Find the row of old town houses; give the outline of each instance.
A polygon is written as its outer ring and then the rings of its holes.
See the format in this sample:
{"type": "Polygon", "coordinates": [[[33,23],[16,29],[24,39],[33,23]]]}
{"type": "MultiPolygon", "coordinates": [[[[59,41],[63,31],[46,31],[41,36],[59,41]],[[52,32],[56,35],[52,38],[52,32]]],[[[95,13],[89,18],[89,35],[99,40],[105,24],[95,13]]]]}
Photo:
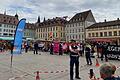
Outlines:
{"type": "MultiPolygon", "coordinates": [[[[24,36],[23,38],[27,40],[37,40],[46,41],[44,40],[50,41],[54,40],[56,38],[60,40],[61,41],[70,41],[72,39],[77,40],[79,42],[83,42],[88,40],[91,41],[110,41],[117,42],[119,45],[120,41],[120,22],[119,18],[115,20],[111,21],[106,21],[106,20],[103,22],[99,22],[97,23],[93,15],[91,10],[86,11],[75,14],[70,20],[67,20],[67,16],[61,17],[56,17],[52,19],[47,19],[47,20],[44,18],[43,22],[40,21],[40,17],[38,17],[38,19],[36,23],[26,23],[25,29],[24,32],[24,36]]],[[[0,14],[0,39],[9,39],[11,40],[13,38],[18,21],[19,21],[19,17],[17,13],[16,12],[15,16],[7,15],[6,12],[4,14],[0,14]]]]}

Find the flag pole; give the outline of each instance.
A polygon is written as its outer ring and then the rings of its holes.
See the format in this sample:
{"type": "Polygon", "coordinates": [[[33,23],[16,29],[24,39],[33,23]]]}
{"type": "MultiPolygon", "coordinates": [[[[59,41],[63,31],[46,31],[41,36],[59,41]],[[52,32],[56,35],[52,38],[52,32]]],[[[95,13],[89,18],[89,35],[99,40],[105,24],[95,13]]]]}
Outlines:
{"type": "Polygon", "coordinates": [[[12,68],[13,56],[13,51],[11,51],[11,63],[10,68],[12,68]]]}
{"type": "Polygon", "coordinates": [[[14,46],[14,42],[15,41],[11,42],[11,61],[10,68],[12,68],[13,62],[13,52],[14,46]]]}

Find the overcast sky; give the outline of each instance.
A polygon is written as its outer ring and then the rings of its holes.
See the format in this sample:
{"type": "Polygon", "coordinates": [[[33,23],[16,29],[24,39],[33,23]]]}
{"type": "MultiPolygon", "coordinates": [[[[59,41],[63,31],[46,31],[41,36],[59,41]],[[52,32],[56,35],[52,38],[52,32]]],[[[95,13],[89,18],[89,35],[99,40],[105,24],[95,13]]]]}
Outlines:
{"type": "Polygon", "coordinates": [[[41,22],[45,16],[46,19],[50,18],[64,16],[70,16],[67,18],[70,18],[77,13],[82,12],[88,10],[92,10],[92,12],[97,22],[101,22],[105,20],[104,19],[110,20],[114,20],[118,18],[120,18],[120,0],[0,0],[0,13],[4,13],[5,9],[8,15],[15,15],[16,13],[17,12],[20,17],[20,18],[24,18],[23,17],[27,19],[27,22],[31,22],[33,23],[37,21],[37,17],[40,16],[41,18],[41,22]]]}

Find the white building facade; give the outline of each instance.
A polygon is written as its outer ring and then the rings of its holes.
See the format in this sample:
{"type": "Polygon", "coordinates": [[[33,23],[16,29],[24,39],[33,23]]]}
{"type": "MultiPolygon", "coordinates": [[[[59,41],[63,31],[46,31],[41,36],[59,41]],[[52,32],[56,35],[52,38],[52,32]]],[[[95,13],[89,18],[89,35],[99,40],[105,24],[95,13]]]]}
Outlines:
{"type": "Polygon", "coordinates": [[[15,33],[16,27],[16,25],[13,25],[0,23],[0,36],[7,37],[5,36],[13,37],[15,33]]]}
{"type": "Polygon", "coordinates": [[[16,28],[17,25],[19,20],[18,19],[18,15],[17,14],[14,16],[12,16],[4,14],[0,14],[0,36],[3,37],[14,37],[15,32],[16,28]]]}
{"type": "Polygon", "coordinates": [[[65,27],[65,33],[66,41],[69,41],[73,39],[79,41],[77,42],[81,42],[81,43],[85,41],[86,37],[86,35],[85,28],[95,23],[96,23],[96,22],[90,9],[89,11],[85,11],[85,12],[78,13],[69,20],[65,27]]]}

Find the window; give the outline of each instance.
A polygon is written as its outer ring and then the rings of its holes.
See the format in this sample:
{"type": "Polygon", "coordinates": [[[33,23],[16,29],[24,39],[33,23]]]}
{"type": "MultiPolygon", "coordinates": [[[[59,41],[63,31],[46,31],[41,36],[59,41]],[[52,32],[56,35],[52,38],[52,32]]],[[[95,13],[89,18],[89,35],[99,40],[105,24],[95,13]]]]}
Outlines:
{"type": "Polygon", "coordinates": [[[98,33],[96,33],[96,37],[98,37],[98,33]]]}
{"type": "Polygon", "coordinates": [[[53,37],[55,37],[55,33],[53,33],[53,37]]]}
{"type": "Polygon", "coordinates": [[[12,36],[12,34],[9,34],[9,36],[12,36]]]}
{"type": "Polygon", "coordinates": [[[118,25],[118,30],[120,27],[120,25],[118,25]]]}
{"type": "Polygon", "coordinates": [[[6,22],[6,20],[3,21],[6,22]]]}
{"type": "Polygon", "coordinates": [[[0,33],[2,30],[3,29],[0,29],[0,33]]]}
{"type": "Polygon", "coordinates": [[[4,37],[5,36],[9,35],[7,33],[3,33],[4,37]]]}
{"type": "Polygon", "coordinates": [[[83,34],[82,36],[82,40],[84,38],[83,34]]]}
{"type": "Polygon", "coordinates": [[[112,36],[112,32],[109,32],[109,36],[112,36]]]}
{"type": "Polygon", "coordinates": [[[114,36],[117,36],[117,31],[114,31],[114,36]]]}
{"type": "Polygon", "coordinates": [[[85,25],[83,24],[85,23],[81,22],[81,26],[85,25]]]}
{"type": "Polygon", "coordinates": [[[8,29],[6,29],[6,32],[8,32],[8,29]]]}
{"type": "Polygon", "coordinates": [[[61,26],[61,30],[62,32],[62,28],[61,26]]]}
{"type": "Polygon", "coordinates": [[[104,32],[104,36],[106,37],[107,36],[107,32],[104,32]]]}
{"type": "Polygon", "coordinates": [[[79,31],[80,33],[80,28],[79,31]]]}
{"type": "Polygon", "coordinates": [[[96,34],[92,33],[92,37],[95,37],[95,35],[96,34]]]}
{"type": "Polygon", "coordinates": [[[91,37],[91,33],[88,33],[88,37],[91,37]]]}
{"type": "Polygon", "coordinates": [[[56,29],[57,31],[57,26],[56,29]]]}
{"type": "Polygon", "coordinates": [[[42,29],[41,27],[41,31],[42,33],[42,29]]]}
{"type": "Polygon", "coordinates": [[[81,23],[79,23],[79,26],[81,26],[81,23]]]}
{"type": "Polygon", "coordinates": [[[43,39],[45,36],[45,32],[43,35],[43,39]]]}
{"type": "Polygon", "coordinates": [[[77,24],[76,22],[76,26],[77,28],[77,24]]]}
{"type": "Polygon", "coordinates": [[[13,33],[13,30],[10,31],[13,33]]]}
{"type": "Polygon", "coordinates": [[[120,30],[119,32],[119,37],[120,35],[120,30]]]}
{"type": "Polygon", "coordinates": [[[101,31],[100,33],[100,37],[103,37],[103,33],[101,31]]]}
{"type": "Polygon", "coordinates": [[[77,40],[77,36],[76,34],[76,38],[77,40]]]}
{"type": "MultiPolygon", "coordinates": [[[[53,26],[53,31],[55,31],[55,28],[53,26]]],[[[51,30],[52,32],[52,29],[51,30]]]]}
{"type": "Polygon", "coordinates": [[[0,24],[0,28],[2,25],[3,24],[0,24]]]}
{"type": "Polygon", "coordinates": [[[84,32],[84,29],[82,27],[82,32],[84,32]]]}
{"type": "Polygon", "coordinates": [[[56,38],[58,36],[56,32],[56,38]]]}
{"type": "Polygon", "coordinates": [[[73,38],[74,40],[74,36],[73,34],[73,38]]]}
{"type": "Polygon", "coordinates": [[[79,39],[81,39],[81,35],[79,35],[79,39]]]}
{"type": "Polygon", "coordinates": [[[77,34],[77,30],[76,28],[76,32],[77,34]]]}
{"type": "Polygon", "coordinates": [[[67,36],[67,40],[69,37],[70,36],[67,36]]]}
{"type": "Polygon", "coordinates": [[[8,26],[4,24],[4,27],[8,26]]]}
{"type": "Polygon", "coordinates": [[[70,32],[71,34],[71,30],[70,28],[70,32]]]}
{"type": "Polygon", "coordinates": [[[71,36],[70,34],[70,38],[71,40],[71,36]]]}
{"type": "Polygon", "coordinates": [[[61,36],[62,38],[62,34],[61,32],[61,36]]]}

